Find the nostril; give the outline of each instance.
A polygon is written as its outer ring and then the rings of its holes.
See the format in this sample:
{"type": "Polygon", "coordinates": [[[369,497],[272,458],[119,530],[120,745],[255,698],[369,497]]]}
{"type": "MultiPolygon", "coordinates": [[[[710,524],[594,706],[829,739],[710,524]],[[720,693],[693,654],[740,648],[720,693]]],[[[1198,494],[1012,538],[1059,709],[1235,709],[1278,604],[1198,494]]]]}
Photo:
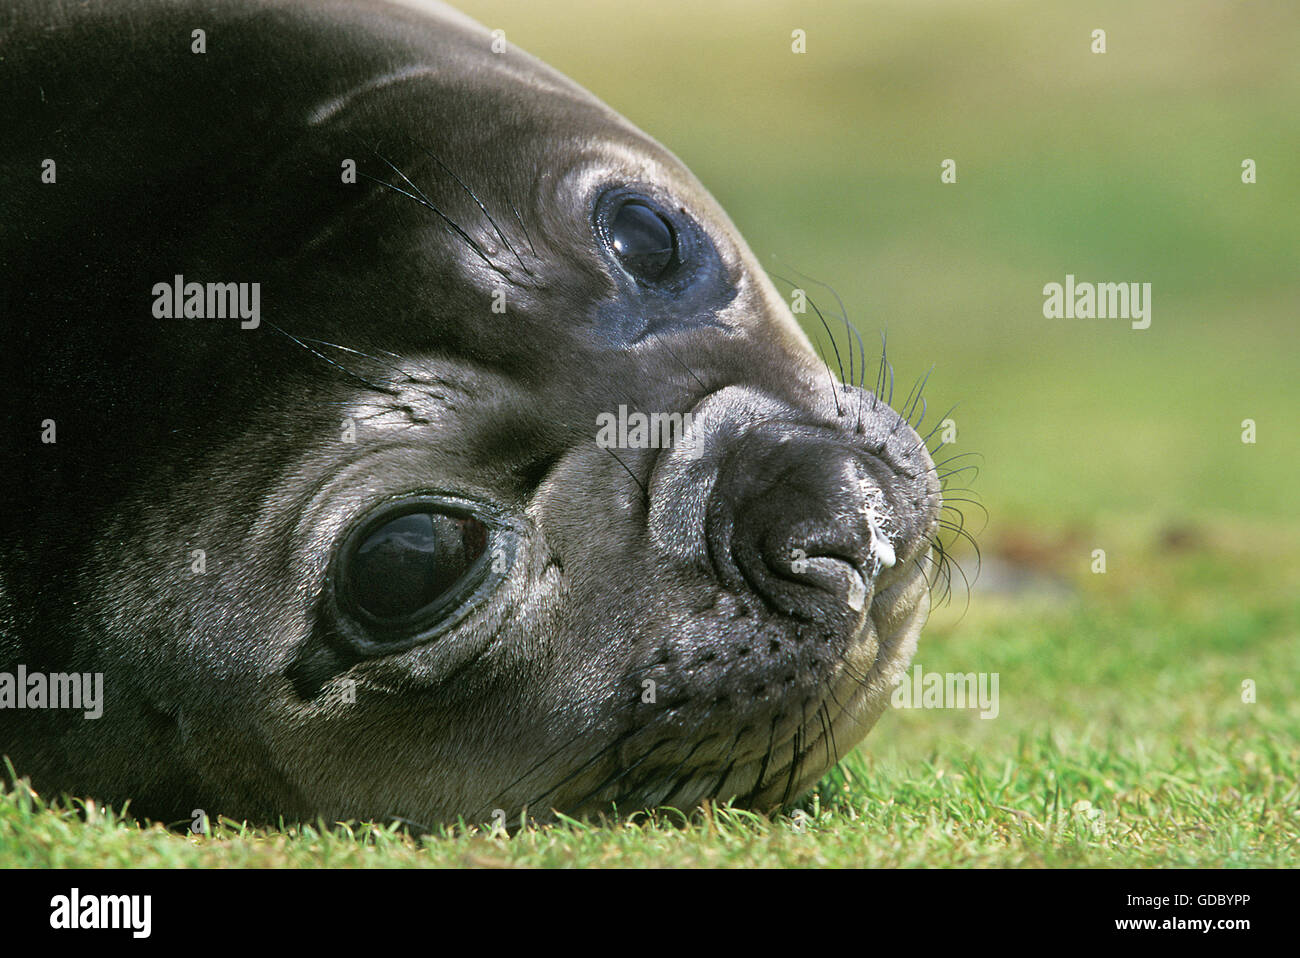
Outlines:
{"type": "Polygon", "coordinates": [[[882,469],[858,446],[845,443],[842,436],[820,430],[791,434],[752,433],[722,463],[706,509],[705,534],[714,567],[723,583],[761,597],[768,606],[797,617],[860,616],[870,602],[877,575],[898,562],[894,537],[896,528],[885,488],[894,475],[882,469]]]}
{"type": "MultiPolygon", "coordinates": [[[[830,594],[837,601],[843,601],[853,612],[859,612],[864,608],[869,588],[867,576],[858,563],[844,557],[828,555],[813,555],[792,561],[791,568],[795,580],[830,594]]],[[[795,549],[795,553],[804,553],[799,549],[795,549]]]]}
{"type": "Polygon", "coordinates": [[[855,615],[861,613],[870,599],[873,575],[880,565],[874,561],[869,538],[860,535],[861,524],[835,523],[824,517],[793,520],[767,512],[758,515],[752,510],[739,517],[730,544],[730,559],[748,589],[785,614],[816,618],[849,612],[855,615]]]}

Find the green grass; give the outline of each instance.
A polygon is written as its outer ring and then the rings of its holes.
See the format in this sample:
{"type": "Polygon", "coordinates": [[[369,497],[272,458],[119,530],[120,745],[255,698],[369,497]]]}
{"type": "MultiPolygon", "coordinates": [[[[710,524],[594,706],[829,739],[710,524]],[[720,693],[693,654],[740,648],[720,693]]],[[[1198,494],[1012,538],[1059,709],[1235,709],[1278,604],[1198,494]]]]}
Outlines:
{"type": "Polygon", "coordinates": [[[793,812],[770,819],[740,810],[713,808],[687,815],[668,809],[602,825],[577,822],[495,836],[464,827],[420,839],[376,825],[259,829],[222,821],[207,838],[142,827],[94,805],[70,801],[54,808],[22,788],[0,797],[0,866],[79,867],[128,866],[722,866],[1233,866],[1294,864],[1300,856],[1300,685],[1295,668],[1300,560],[1283,537],[1265,530],[1241,539],[1207,526],[1214,549],[1183,551],[1152,566],[1155,554],[1131,528],[1113,536],[1116,556],[1152,571],[1144,576],[1075,572],[1076,597],[1065,600],[956,602],[937,613],[917,659],[930,671],[997,670],[1000,677],[1000,715],[985,721],[972,711],[890,710],[860,748],[793,812]],[[1257,702],[1242,702],[1241,682],[1255,680],[1257,702]]]}
{"type": "Polygon", "coordinates": [[[990,515],[977,537],[988,559],[1062,584],[1054,594],[978,588],[935,613],[917,656],[927,671],[999,672],[1002,711],[993,721],[962,711],[893,710],[794,817],[764,818],[720,807],[686,817],[667,811],[621,824],[569,824],[495,837],[463,828],[420,840],[380,827],[267,830],[222,823],[205,839],[139,827],[101,809],[53,808],[22,790],[0,796],[0,866],[333,866],[1294,865],[1300,857],[1300,522],[1295,476],[1300,340],[1300,180],[1292,174],[1300,146],[1300,13],[1292,3],[1131,3],[929,2],[616,5],[590,0],[551,4],[461,0],[463,9],[580,82],[677,152],[721,201],[764,263],[782,273],[774,256],[835,286],[870,346],[885,327],[902,390],[934,363],[928,394],[933,415],[959,401],[957,451],[981,454],[977,490],[990,515]],[[1136,333],[1121,323],[1044,320],[1041,287],[1064,276],[1154,283],[1153,327],[1136,333]],[[1110,53],[1087,54],[1087,35],[1107,28],[1110,53]],[[1240,159],[1258,160],[1259,184],[1239,183],[1240,159]],[[939,184],[939,160],[958,160],[958,184],[939,184]],[[792,28],[808,30],[809,53],[788,53],[792,28]],[[1259,423],[1257,444],[1239,441],[1243,418],[1259,423]],[[1107,550],[1107,574],[1089,573],[1094,548],[1107,550]],[[1242,702],[1242,681],[1256,682],[1257,702],[1242,702]]]}

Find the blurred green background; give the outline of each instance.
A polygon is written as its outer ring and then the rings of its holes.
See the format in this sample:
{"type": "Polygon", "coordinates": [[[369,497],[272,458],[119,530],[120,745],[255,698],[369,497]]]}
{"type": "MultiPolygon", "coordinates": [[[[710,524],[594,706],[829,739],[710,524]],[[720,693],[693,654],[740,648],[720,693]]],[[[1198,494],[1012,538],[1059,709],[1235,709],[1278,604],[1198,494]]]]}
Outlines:
{"type": "Polygon", "coordinates": [[[1300,270],[1300,3],[1162,2],[1065,3],[910,0],[895,2],[655,2],[465,0],[457,6],[589,89],[680,156],[722,203],[769,271],[787,263],[835,287],[873,352],[885,328],[901,387],[935,364],[928,391],[932,415],[958,402],[959,451],[978,451],[986,461],[977,487],[996,521],[1119,517],[1166,522],[1227,515],[1293,526],[1300,515],[1295,479],[1300,270]],[[1151,282],[1154,306],[1150,330],[1133,331],[1121,320],[1046,320],[1042,286],[1070,272],[1080,280],[1151,282]],[[1241,161],[1249,156],[1259,165],[1256,185],[1241,183],[1241,161]],[[1241,443],[1240,422],[1257,420],[1259,443],[1241,443]],[[957,184],[940,184],[940,162],[957,161],[957,184]],[[1089,52],[1094,28],[1106,29],[1107,53],[1089,52]],[[807,53],[790,52],[794,28],[807,31],[807,53]]]}

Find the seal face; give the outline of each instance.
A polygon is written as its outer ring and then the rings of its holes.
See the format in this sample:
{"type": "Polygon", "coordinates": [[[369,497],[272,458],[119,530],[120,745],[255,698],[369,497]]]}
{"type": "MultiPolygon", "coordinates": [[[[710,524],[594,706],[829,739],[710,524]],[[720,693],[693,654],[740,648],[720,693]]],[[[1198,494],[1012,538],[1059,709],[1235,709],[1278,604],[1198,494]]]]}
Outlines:
{"type": "Polygon", "coordinates": [[[921,438],[875,393],[834,382],[724,213],[675,157],[573,84],[453,12],[349,1],[260,4],[252,1],[20,6],[6,15],[0,258],[4,275],[6,441],[0,585],[0,750],[43,791],[94,795],[160,818],[188,818],[193,808],[238,817],[452,821],[693,804],[715,796],[767,810],[796,798],[871,728],[912,654],[928,605],[926,573],[940,505],[939,479],[921,438]],[[58,707],[54,676],[102,677],[102,715],[58,707]]]}

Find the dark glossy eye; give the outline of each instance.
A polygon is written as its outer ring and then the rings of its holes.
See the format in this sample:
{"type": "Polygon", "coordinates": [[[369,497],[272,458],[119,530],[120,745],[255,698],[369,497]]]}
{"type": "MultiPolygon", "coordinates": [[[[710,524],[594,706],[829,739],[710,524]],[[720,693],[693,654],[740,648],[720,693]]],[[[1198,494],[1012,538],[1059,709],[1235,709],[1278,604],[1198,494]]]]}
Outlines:
{"type": "Polygon", "coordinates": [[[443,514],[431,511],[416,511],[391,519],[364,535],[355,547],[345,566],[345,587],[356,607],[380,623],[397,623],[417,617],[455,589],[486,550],[487,528],[472,517],[443,514]]]}
{"type": "Polygon", "coordinates": [[[657,281],[670,272],[679,257],[675,230],[662,214],[646,203],[635,200],[626,200],[610,216],[607,229],[610,243],[625,269],[636,278],[649,282],[657,281]]]}

